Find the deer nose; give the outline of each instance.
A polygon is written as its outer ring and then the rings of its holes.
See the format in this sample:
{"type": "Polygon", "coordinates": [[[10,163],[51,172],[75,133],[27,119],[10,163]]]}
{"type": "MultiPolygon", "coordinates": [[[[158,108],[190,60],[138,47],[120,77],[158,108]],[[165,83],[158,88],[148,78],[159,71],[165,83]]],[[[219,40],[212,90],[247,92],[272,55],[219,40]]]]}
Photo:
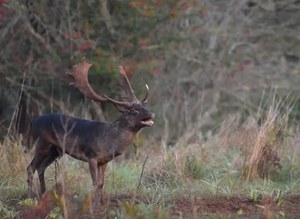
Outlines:
{"type": "Polygon", "coordinates": [[[155,117],[155,113],[150,113],[151,118],[154,119],[155,117]]]}

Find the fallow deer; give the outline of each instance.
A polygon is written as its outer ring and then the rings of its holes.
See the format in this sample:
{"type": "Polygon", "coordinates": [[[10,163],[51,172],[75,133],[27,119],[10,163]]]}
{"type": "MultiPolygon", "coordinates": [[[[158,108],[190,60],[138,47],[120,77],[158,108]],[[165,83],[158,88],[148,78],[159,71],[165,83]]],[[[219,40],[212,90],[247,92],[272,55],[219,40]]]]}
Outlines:
{"type": "Polygon", "coordinates": [[[96,188],[96,191],[102,193],[102,189],[104,182],[104,175],[107,163],[116,157],[122,154],[140,129],[144,127],[153,125],[154,114],[144,107],[147,101],[149,88],[146,84],[146,94],[143,100],[139,101],[136,97],[127,77],[125,70],[122,66],[119,68],[120,74],[119,84],[124,90],[128,96],[128,101],[116,100],[105,95],[103,96],[96,93],[92,88],[88,80],[88,72],[91,66],[87,59],[83,58],[79,64],[73,66],[72,72],[69,74],[73,79],[73,84],[86,98],[97,102],[112,103],[122,114],[119,118],[110,123],[96,121],[86,120],[65,115],[52,113],[43,115],[33,120],[31,124],[31,137],[35,142],[35,154],[32,161],[27,168],[29,197],[34,197],[33,186],[33,175],[37,170],[40,183],[40,191],[43,195],[46,190],[44,175],[46,168],[58,158],[65,153],[79,160],[88,162],[90,172],[93,184],[96,188]]]}

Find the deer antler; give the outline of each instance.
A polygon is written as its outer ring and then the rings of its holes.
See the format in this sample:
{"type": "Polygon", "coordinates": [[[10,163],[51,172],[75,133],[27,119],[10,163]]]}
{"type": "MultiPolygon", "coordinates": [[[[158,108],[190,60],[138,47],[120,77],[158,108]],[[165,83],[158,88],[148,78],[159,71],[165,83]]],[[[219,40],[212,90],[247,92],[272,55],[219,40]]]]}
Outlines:
{"type": "Polygon", "coordinates": [[[124,66],[121,65],[120,67],[119,65],[120,79],[118,82],[118,83],[125,91],[129,97],[131,103],[132,102],[137,102],[138,100],[135,95],[134,92],[134,91],[131,86],[126,74],[124,66]]]}
{"type": "MultiPolygon", "coordinates": [[[[134,93],[134,91],[131,86],[126,74],[124,66],[120,65],[122,66],[119,66],[119,71],[121,76],[120,79],[118,83],[126,92],[129,96],[129,98],[132,103],[137,102],[139,102],[134,93]]],[[[147,102],[148,95],[149,89],[148,85],[146,83],[146,94],[142,101],[140,101],[144,104],[148,103],[147,102]]]]}
{"type": "Polygon", "coordinates": [[[126,107],[130,106],[130,103],[121,101],[118,101],[108,97],[106,95],[102,96],[96,93],[91,86],[88,80],[88,72],[92,64],[89,63],[87,59],[83,57],[80,63],[73,66],[72,72],[68,74],[73,80],[72,84],[82,93],[85,97],[97,102],[111,102],[117,105],[126,107]]]}
{"type": "MultiPolygon", "coordinates": [[[[89,63],[87,59],[83,57],[80,63],[73,66],[72,72],[68,74],[73,80],[71,84],[79,90],[85,97],[97,102],[110,102],[114,104],[119,108],[118,106],[128,107],[134,103],[139,102],[135,95],[133,90],[127,77],[126,74],[124,67],[122,66],[119,67],[120,77],[119,84],[126,92],[129,97],[129,102],[115,100],[107,96],[106,95],[102,96],[96,93],[91,86],[88,80],[88,75],[89,69],[93,65],[89,63]]],[[[147,101],[149,87],[146,84],[146,95],[143,100],[142,102],[144,105],[147,101]]]]}
{"type": "Polygon", "coordinates": [[[149,88],[147,84],[145,84],[146,90],[146,94],[142,101],[142,104],[146,104],[148,100],[149,88]]]}
{"type": "Polygon", "coordinates": [[[77,88],[85,97],[95,101],[103,102],[107,102],[108,101],[107,98],[99,95],[93,90],[89,83],[88,78],[88,72],[92,64],[89,63],[87,59],[83,57],[80,63],[73,66],[72,71],[73,72],[67,74],[74,80],[70,84],[77,88]]]}

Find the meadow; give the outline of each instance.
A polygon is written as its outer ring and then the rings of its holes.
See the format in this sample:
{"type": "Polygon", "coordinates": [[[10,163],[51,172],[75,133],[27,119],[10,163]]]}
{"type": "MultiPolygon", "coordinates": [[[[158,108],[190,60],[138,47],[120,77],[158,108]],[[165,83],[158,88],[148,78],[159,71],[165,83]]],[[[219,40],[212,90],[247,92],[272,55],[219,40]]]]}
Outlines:
{"type": "MultiPolygon", "coordinates": [[[[61,159],[46,170],[47,192],[44,196],[38,199],[29,199],[27,194],[26,169],[34,150],[25,153],[20,139],[14,138],[9,135],[1,142],[0,187],[1,198],[0,213],[1,218],[178,218],[296,218],[300,213],[299,201],[300,197],[300,150],[299,146],[300,138],[299,128],[289,115],[290,109],[284,101],[274,102],[265,113],[265,117],[259,123],[254,117],[242,118],[240,114],[230,116],[205,135],[200,133],[184,145],[166,146],[162,138],[160,145],[150,145],[132,150],[125,155],[110,162],[105,176],[104,195],[104,202],[96,207],[93,203],[93,188],[87,164],[66,156],[61,159]]],[[[141,133],[137,140],[141,138],[152,138],[149,134],[141,133]]],[[[36,188],[38,182],[36,178],[36,188]]]]}

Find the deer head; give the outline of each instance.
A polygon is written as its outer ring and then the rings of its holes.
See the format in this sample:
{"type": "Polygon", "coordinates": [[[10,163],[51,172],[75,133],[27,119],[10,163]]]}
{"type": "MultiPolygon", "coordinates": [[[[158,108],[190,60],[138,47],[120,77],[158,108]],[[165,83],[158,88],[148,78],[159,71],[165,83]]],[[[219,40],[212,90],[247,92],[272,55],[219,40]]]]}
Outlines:
{"type": "Polygon", "coordinates": [[[119,111],[123,113],[121,121],[131,129],[138,130],[143,127],[148,126],[152,126],[154,122],[153,123],[154,114],[152,113],[144,107],[147,102],[148,97],[149,89],[148,85],[145,85],[146,89],[146,93],[144,98],[140,102],[136,97],[128,79],[125,70],[123,66],[119,67],[120,78],[118,84],[125,92],[127,96],[127,101],[123,101],[117,100],[111,98],[106,95],[100,95],[95,92],[91,86],[88,80],[88,73],[91,65],[86,58],[82,58],[81,62],[73,66],[72,73],[68,74],[73,80],[72,84],[87,98],[95,102],[112,103],[119,111]]]}

